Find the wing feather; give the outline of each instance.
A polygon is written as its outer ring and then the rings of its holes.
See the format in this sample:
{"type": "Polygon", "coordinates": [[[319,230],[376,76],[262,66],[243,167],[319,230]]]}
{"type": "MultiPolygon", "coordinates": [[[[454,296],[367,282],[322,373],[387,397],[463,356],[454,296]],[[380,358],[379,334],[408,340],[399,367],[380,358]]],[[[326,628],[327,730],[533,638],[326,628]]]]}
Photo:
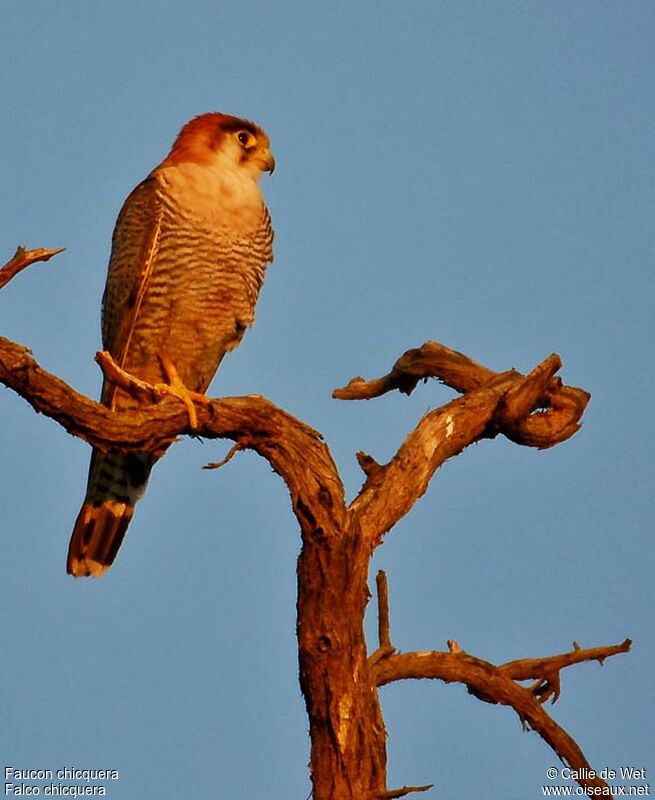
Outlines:
{"type": "MultiPolygon", "coordinates": [[[[104,348],[109,351],[120,367],[124,365],[137,319],[157,255],[159,245],[163,207],[157,196],[157,183],[155,177],[149,177],[137,186],[127,198],[118,216],[112,240],[112,249],[102,306],[102,335],[104,348]]],[[[103,404],[114,408],[115,384],[105,381],[101,397],[103,404]]]]}

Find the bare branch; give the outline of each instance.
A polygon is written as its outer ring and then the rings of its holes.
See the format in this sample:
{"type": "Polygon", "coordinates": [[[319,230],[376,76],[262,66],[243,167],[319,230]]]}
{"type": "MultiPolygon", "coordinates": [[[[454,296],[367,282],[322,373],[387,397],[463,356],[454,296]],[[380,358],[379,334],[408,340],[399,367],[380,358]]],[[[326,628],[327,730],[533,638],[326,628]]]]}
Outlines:
{"type": "Polygon", "coordinates": [[[378,626],[379,646],[382,648],[391,648],[389,613],[388,600],[388,585],[385,571],[379,570],[376,576],[376,580],[378,596],[378,626]]]}
{"type": "Polygon", "coordinates": [[[590,394],[579,388],[566,386],[554,375],[561,367],[561,359],[554,353],[532,370],[526,378],[514,385],[504,398],[495,421],[500,432],[517,444],[546,449],[564,441],[576,433],[581,427],[579,422],[590,399],[590,394]]]}
{"type": "Polygon", "coordinates": [[[63,381],[40,367],[26,348],[0,337],[0,381],[26,399],[36,411],[54,419],[70,433],[83,439],[101,450],[159,452],[180,434],[191,433],[207,438],[226,438],[254,450],[267,459],[273,468],[287,483],[298,518],[310,526],[323,526],[325,530],[342,529],[345,512],[344,489],[329,450],[319,433],[261,396],[217,399],[198,406],[198,429],[189,429],[189,417],[183,404],[169,398],[156,405],[141,406],[135,410],[114,412],[76,392],[63,381]]]}
{"type": "Polygon", "coordinates": [[[369,800],[392,800],[396,798],[404,797],[412,793],[424,792],[433,788],[434,784],[427,784],[429,785],[417,786],[406,786],[399,789],[389,790],[371,795],[369,800]]]}
{"type": "Polygon", "coordinates": [[[379,646],[370,656],[368,661],[369,668],[374,667],[379,660],[386,657],[395,652],[395,647],[391,644],[388,599],[388,588],[386,575],[384,571],[380,570],[376,576],[376,580],[378,603],[378,632],[379,646]]]}
{"type": "MultiPolygon", "coordinates": [[[[551,657],[510,662],[500,667],[464,652],[458,647],[451,647],[451,652],[430,651],[393,654],[373,665],[372,669],[378,686],[404,679],[434,679],[465,684],[471,694],[488,703],[507,705],[513,708],[523,724],[536,731],[563,761],[582,776],[595,774],[575,740],[548,715],[542,704],[545,699],[532,689],[521,686],[515,680],[556,675],[564,666],[591,660],[601,661],[608,657],[630,650],[630,639],[618,645],[599,647],[551,657]]],[[[577,781],[583,786],[606,786],[599,777],[582,777],[577,781]]]]}
{"type": "Polygon", "coordinates": [[[425,492],[434,473],[446,460],[482,438],[490,438],[501,432],[518,443],[539,447],[548,447],[571,436],[579,427],[579,420],[590,397],[582,390],[565,386],[553,375],[561,365],[559,357],[552,354],[526,377],[514,371],[496,374],[459,354],[432,341],[423,347],[402,357],[394,369],[406,359],[410,362],[412,380],[416,379],[417,363],[424,370],[440,370],[440,376],[467,393],[462,397],[426,414],[409,434],[394,457],[385,465],[379,465],[369,456],[358,453],[358,459],[368,479],[349,508],[375,548],[381,538],[412,506],[425,492]],[[549,410],[543,413],[533,413],[541,405],[549,405],[549,410]]]}
{"type": "Polygon", "coordinates": [[[367,381],[360,377],[353,378],[346,386],[334,390],[332,396],[336,399],[348,400],[371,399],[396,389],[404,394],[411,394],[420,380],[436,378],[460,392],[465,393],[480,388],[494,378],[497,373],[479,364],[465,355],[436,342],[429,341],[420,347],[406,351],[396,362],[390,372],[380,378],[367,381]]]}
{"type": "Polygon", "coordinates": [[[56,255],[63,252],[64,248],[58,249],[48,249],[42,248],[31,250],[26,250],[23,246],[18,246],[14,255],[0,270],[0,290],[22,270],[36,262],[44,262],[56,255]]]}
{"type": "Polygon", "coordinates": [[[602,665],[607,658],[617,654],[629,652],[632,644],[631,639],[627,638],[622,642],[615,645],[582,649],[578,644],[574,643],[572,651],[556,655],[539,658],[514,660],[501,665],[497,668],[514,680],[527,680],[540,677],[545,671],[560,670],[568,666],[589,661],[597,661],[602,665]]]}
{"type": "Polygon", "coordinates": [[[475,391],[425,415],[407,437],[396,454],[389,463],[369,472],[361,491],[350,506],[350,513],[358,518],[361,528],[370,539],[372,548],[376,546],[384,535],[414,504],[425,492],[434,473],[447,459],[459,453],[472,443],[486,436],[501,398],[513,383],[510,376],[505,381],[475,391]]]}
{"type": "Polygon", "coordinates": [[[362,451],[357,451],[356,456],[357,460],[362,470],[367,477],[373,477],[382,469],[381,465],[370,455],[362,451]]]}
{"type": "Polygon", "coordinates": [[[543,705],[552,696],[552,703],[556,702],[560,695],[560,671],[569,665],[595,660],[603,665],[605,659],[613,655],[629,652],[632,642],[628,637],[621,644],[583,649],[575,642],[572,651],[558,655],[533,659],[521,659],[506,663],[498,667],[499,671],[517,681],[536,680],[530,689],[543,705]]]}
{"type": "Polygon", "coordinates": [[[389,374],[370,381],[354,377],[346,387],[334,390],[333,397],[340,399],[369,399],[396,389],[409,395],[420,380],[435,378],[464,395],[492,384],[500,378],[505,381],[510,375],[518,385],[506,398],[495,419],[499,431],[520,445],[542,448],[550,447],[572,436],[579,428],[579,421],[590,398],[589,394],[582,389],[564,386],[561,381],[552,377],[562,365],[558,355],[552,355],[530,373],[527,379],[515,370],[506,373],[497,373],[464,355],[432,340],[418,348],[407,351],[396,363],[389,374]]]}

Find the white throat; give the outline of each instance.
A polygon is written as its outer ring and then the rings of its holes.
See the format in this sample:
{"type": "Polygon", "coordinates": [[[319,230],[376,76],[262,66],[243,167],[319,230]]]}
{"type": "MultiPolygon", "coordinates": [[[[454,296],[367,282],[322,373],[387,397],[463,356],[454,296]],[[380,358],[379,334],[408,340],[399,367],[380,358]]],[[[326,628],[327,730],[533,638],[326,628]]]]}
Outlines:
{"type": "Polygon", "coordinates": [[[209,164],[199,164],[192,162],[184,162],[177,165],[159,168],[155,172],[165,194],[169,196],[178,207],[213,226],[234,228],[243,232],[256,229],[260,222],[263,211],[263,198],[257,182],[248,170],[218,152],[214,161],[209,164]]]}

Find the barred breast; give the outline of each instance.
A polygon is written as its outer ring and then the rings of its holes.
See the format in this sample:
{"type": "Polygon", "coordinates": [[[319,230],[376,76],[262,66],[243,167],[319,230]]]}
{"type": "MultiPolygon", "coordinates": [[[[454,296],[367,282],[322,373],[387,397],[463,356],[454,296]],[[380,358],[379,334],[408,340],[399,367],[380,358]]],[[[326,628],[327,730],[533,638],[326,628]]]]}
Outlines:
{"type": "MultiPolygon", "coordinates": [[[[125,224],[139,230],[121,234],[118,240],[131,242],[126,249],[131,252],[134,239],[144,240],[138,231],[156,218],[156,232],[141,244],[141,263],[148,263],[145,281],[128,273],[135,263],[134,252],[113,254],[104,307],[103,327],[105,345],[129,372],[151,383],[166,380],[158,356],[164,353],[170,358],[185,385],[193,391],[205,392],[225,353],[239,344],[247,327],[254,323],[256,304],[263,281],[266,266],[272,259],[273,234],[269,215],[258,189],[245,197],[229,191],[217,180],[211,190],[207,189],[207,169],[199,176],[182,174],[178,169],[152,177],[143,197],[135,200],[133,211],[125,224]],[[116,317],[131,316],[132,328],[127,335],[123,330],[117,335],[116,317]]],[[[125,395],[118,395],[115,407],[132,404],[125,395]]]]}

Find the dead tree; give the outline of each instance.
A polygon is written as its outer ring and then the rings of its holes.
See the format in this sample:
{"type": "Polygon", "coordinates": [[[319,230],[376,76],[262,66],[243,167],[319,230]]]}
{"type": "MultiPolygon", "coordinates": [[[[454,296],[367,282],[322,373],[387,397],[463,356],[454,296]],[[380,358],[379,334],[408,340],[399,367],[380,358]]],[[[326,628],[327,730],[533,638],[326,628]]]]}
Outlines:
{"type": "MultiPolygon", "coordinates": [[[[578,773],[581,787],[603,787],[574,739],[548,715],[543,704],[560,696],[560,670],[579,662],[603,659],[630,649],[630,639],[616,645],[583,649],[575,642],[571,650],[559,655],[494,664],[463,651],[455,641],[448,641],[446,651],[398,653],[391,642],[386,579],[382,572],[377,576],[379,635],[378,648],[369,655],[364,633],[364,615],[369,600],[368,577],[371,556],[384,537],[427,489],[437,468],[475,442],[501,434],[522,445],[546,449],[574,435],[590,396],[584,390],[563,385],[556,374],[562,363],[557,355],[549,356],[526,376],[513,370],[497,373],[438,343],[429,342],[404,354],[385,377],[369,381],[356,377],[332,395],[340,399],[371,399],[394,389],[409,395],[420,381],[435,377],[461,394],[456,399],[424,415],[389,462],[381,465],[365,453],[356,454],[366,479],[357,497],[347,506],[343,485],[327,444],[318,432],[261,396],[222,398],[197,407],[198,427],[193,433],[235,442],[223,464],[241,449],[251,449],[267,460],[287,485],[303,541],[298,563],[297,629],[301,686],[309,718],[311,745],[311,774],[314,800],[368,800],[399,797],[431,788],[426,786],[387,787],[385,729],[377,687],[394,681],[423,678],[462,683],[479,700],[513,707],[524,726],[537,732],[567,766],[578,773]]],[[[55,419],[70,433],[105,451],[157,451],[180,435],[190,433],[186,407],[171,400],[160,402],[154,389],[119,369],[106,352],[96,357],[105,375],[143,401],[138,410],[116,413],[83,396],[39,366],[27,348],[0,337],[0,381],[26,399],[36,411],[55,419]]],[[[0,272],[0,288],[29,264],[47,259],[59,251],[20,249],[0,272]]]]}

